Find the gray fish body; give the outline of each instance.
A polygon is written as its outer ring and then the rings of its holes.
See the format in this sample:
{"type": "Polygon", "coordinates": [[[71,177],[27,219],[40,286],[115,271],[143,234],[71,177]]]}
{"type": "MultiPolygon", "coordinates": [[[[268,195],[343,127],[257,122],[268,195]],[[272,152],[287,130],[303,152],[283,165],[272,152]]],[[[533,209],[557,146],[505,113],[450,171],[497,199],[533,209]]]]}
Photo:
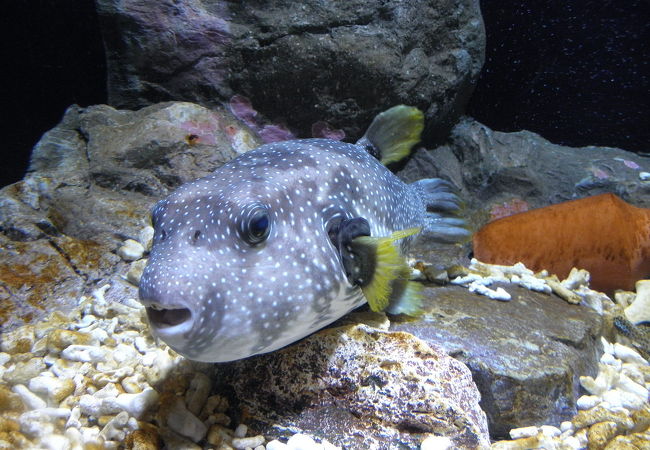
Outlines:
{"type": "MultiPolygon", "coordinates": [[[[336,219],[362,217],[368,221],[372,236],[385,236],[397,230],[425,225],[427,212],[419,187],[402,182],[361,146],[324,139],[308,139],[267,144],[238,157],[208,176],[182,186],[154,208],[153,219],[155,231],[154,244],[140,284],[140,298],[147,308],[153,332],[177,351],[191,359],[212,362],[229,361],[275,350],[295,341],[327,325],[365,302],[362,291],[348,281],[337,251],[328,236],[328,229],[336,219]],[[247,220],[261,210],[268,212],[268,237],[258,245],[251,245],[244,237],[247,220]]],[[[401,242],[405,250],[410,241],[408,237],[401,242]]]]}

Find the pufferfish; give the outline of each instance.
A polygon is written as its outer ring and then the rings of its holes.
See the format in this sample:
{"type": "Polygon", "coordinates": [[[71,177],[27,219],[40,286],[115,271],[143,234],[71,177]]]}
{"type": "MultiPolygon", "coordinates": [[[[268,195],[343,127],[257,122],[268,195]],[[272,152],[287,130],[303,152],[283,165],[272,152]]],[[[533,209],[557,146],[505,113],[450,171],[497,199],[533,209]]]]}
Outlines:
{"type": "Polygon", "coordinates": [[[451,184],[441,179],[425,179],[406,185],[383,165],[404,158],[420,139],[424,116],[418,109],[401,105],[379,114],[356,145],[328,139],[301,139],[263,145],[237,157],[206,177],[184,184],[153,207],[152,222],[155,231],[153,246],[139,285],[139,300],[145,305],[152,333],[188,359],[206,362],[228,362],[279,349],[326,326],[367,301],[372,310],[416,315],[421,306],[418,284],[409,280],[410,271],[403,256],[420,234],[434,241],[452,243],[469,237],[462,218],[457,215],[461,204],[451,184]]]}

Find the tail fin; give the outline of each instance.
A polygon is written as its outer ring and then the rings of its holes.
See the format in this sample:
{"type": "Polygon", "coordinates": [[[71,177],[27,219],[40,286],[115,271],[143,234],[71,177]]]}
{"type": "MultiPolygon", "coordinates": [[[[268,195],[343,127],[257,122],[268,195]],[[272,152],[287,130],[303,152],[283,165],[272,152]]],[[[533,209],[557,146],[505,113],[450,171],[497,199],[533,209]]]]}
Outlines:
{"type": "Polygon", "coordinates": [[[458,243],[467,241],[472,235],[467,228],[466,222],[462,217],[464,206],[463,202],[456,193],[456,189],[450,182],[437,178],[421,179],[411,184],[418,193],[424,204],[426,209],[425,224],[421,233],[422,238],[439,243],[458,243]]]}
{"type": "Polygon", "coordinates": [[[418,108],[400,105],[391,108],[377,115],[362,138],[356,144],[366,147],[368,151],[385,165],[399,160],[408,155],[415,144],[420,141],[420,136],[424,127],[424,115],[418,108]]]}

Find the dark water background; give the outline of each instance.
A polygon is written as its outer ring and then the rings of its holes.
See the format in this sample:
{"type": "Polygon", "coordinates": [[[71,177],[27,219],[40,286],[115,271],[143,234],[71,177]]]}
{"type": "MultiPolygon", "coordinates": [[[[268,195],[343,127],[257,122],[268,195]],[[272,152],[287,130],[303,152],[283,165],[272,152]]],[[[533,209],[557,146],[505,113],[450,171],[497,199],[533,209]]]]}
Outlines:
{"type": "MultiPolygon", "coordinates": [[[[494,129],[508,131],[526,129],[538,132],[551,141],[573,146],[596,145],[615,146],[638,152],[650,152],[650,0],[587,1],[553,0],[539,2],[520,0],[482,0],[481,4],[487,32],[487,56],[482,75],[467,112],[494,129]]],[[[0,23],[3,74],[1,86],[3,118],[2,161],[0,165],[0,186],[20,180],[24,174],[31,149],[43,133],[57,124],[67,106],[74,103],[84,106],[106,102],[105,63],[99,27],[92,0],[13,0],[5,3],[0,23]]]]}
{"type": "Polygon", "coordinates": [[[487,33],[486,60],[476,91],[467,109],[468,114],[495,129],[502,131],[533,130],[552,142],[577,147],[588,145],[610,146],[650,154],[650,0],[591,0],[587,1],[547,0],[542,2],[519,0],[480,0],[487,33]]]}
{"type": "Polygon", "coordinates": [[[104,50],[93,0],[10,0],[3,3],[0,25],[0,47],[3,73],[1,86],[2,108],[4,112],[2,160],[0,164],[0,187],[22,179],[27,167],[31,150],[43,133],[52,128],[60,121],[66,108],[75,103],[84,106],[107,102],[104,50]]]}

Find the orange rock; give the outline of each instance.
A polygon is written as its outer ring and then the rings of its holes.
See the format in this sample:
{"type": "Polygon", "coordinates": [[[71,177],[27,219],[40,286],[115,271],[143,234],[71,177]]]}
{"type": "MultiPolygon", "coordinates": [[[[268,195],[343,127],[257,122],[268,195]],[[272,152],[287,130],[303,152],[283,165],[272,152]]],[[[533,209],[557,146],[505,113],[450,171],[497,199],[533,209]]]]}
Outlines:
{"type": "Polygon", "coordinates": [[[513,264],[521,262],[534,271],[546,269],[564,279],[573,267],[585,269],[591,273],[591,288],[611,294],[616,289],[634,290],[634,285],[637,280],[650,277],[650,209],[640,208],[630,205],[611,193],[566,202],[502,218],[488,224],[478,231],[473,237],[474,255],[479,260],[494,264],[513,264]]]}

